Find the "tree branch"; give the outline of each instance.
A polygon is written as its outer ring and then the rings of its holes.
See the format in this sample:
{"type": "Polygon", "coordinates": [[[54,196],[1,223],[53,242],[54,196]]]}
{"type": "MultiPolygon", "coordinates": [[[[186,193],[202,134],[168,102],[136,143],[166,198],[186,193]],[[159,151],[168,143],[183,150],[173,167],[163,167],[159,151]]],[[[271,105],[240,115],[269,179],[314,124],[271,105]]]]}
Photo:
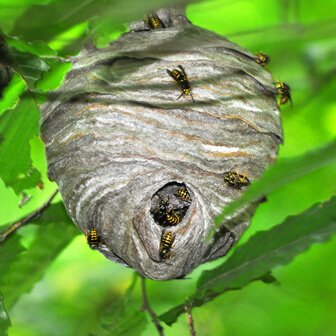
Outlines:
{"type": "Polygon", "coordinates": [[[186,313],[187,322],[189,327],[190,335],[192,336],[196,336],[196,332],[194,326],[194,321],[192,316],[191,311],[190,305],[186,303],[184,308],[186,313]]]}
{"type": "Polygon", "coordinates": [[[50,197],[46,203],[45,203],[39,208],[25,217],[16,222],[9,225],[9,227],[0,234],[0,243],[6,240],[9,236],[15,232],[20,228],[35,219],[42,215],[42,214],[50,205],[52,201],[59,191],[57,189],[50,197]]]}
{"type": "Polygon", "coordinates": [[[163,328],[155,312],[154,312],[149,304],[147,294],[145,281],[146,279],[145,278],[141,276],[141,283],[143,302],[143,310],[146,310],[149,314],[151,317],[152,321],[156,328],[160,336],[164,336],[164,333],[163,328]]]}

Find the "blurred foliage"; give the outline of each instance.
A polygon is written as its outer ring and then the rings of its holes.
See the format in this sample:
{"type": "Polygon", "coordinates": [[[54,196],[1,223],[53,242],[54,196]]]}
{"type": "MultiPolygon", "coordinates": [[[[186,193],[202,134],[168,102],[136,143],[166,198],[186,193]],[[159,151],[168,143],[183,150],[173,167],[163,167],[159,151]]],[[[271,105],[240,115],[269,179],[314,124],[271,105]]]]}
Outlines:
{"type": "MultiPolygon", "coordinates": [[[[193,307],[201,306],[225,291],[239,289],[246,285],[252,281],[261,279],[271,269],[289,262],[299,253],[307,249],[314,242],[322,242],[329,238],[336,230],[336,196],[332,200],[323,204],[319,204],[299,215],[287,218],[284,223],[278,225],[267,231],[257,233],[245,244],[237,248],[231,256],[221,265],[211,270],[203,272],[199,278],[197,284],[197,289],[195,293],[186,300],[193,307]]],[[[176,321],[177,317],[184,311],[184,305],[172,309],[160,317],[169,325],[176,321]]]]}
{"type": "MultiPolygon", "coordinates": [[[[262,50],[272,58],[269,67],[275,80],[280,79],[291,85],[294,107],[281,107],[285,142],[280,149],[278,164],[269,170],[261,180],[252,185],[240,203],[267,194],[267,201],[259,206],[249,229],[228,257],[199,267],[187,279],[162,282],[148,281],[149,299],[155,311],[161,314],[206,288],[216,299],[193,311],[197,333],[201,335],[332,335],[336,333],[334,310],[336,302],[336,269],[331,265],[336,249],[335,239],[312,247],[285,267],[277,267],[272,271],[281,286],[254,282],[240,290],[231,291],[219,297],[217,292],[242,286],[278,265],[289,261],[314,241],[322,241],[334,233],[333,201],[308,210],[312,205],[329,200],[336,192],[335,138],[336,132],[336,25],[334,1],[282,0],[203,0],[187,5],[187,17],[195,24],[218,33],[255,52],[262,50]],[[228,270],[278,247],[283,249],[281,255],[274,263],[264,263],[261,268],[246,269],[238,284],[223,282],[228,270]]],[[[98,47],[103,47],[127,30],[128,21],[142,19],[145,13],[180,1],[154,0],[132,2],[103,0],[95,1],[31,0],[0,0],[0,70],[9,80],[7,87],[0,85],[0,197],[1,201],[0,224],[1,230],[40,207],[57,187],[48,180],[43,144],[38,137],[38,105],[45,100],[44,93],[59,86],[71,65],[64,56],[77,54],[83,44],[92,39],[98,47]]],[[[88,248],[82,236],[73,239],[79,233],[66,214],[58,198],[41,217],[17,232],[0,245],[0,334],[18,336],[101,335],[135,334],[156,335],[156,330],[140,309],[141,293],[139,284],[134,282],[132,271],[109,261],[88,248]]],[[[165,327],[165,335],[188,335],[188,328],[184,318],[180,318],[171,328],[165,327]]]]}
{"type": "Polygon", "coordinates": [[[224,212],[215,219],[215,223],[218,227],[222,223],[225,217],[230,215],[235,211],[252,202],[264,199],[268,195],[273,192],[274,192],[290,183],[310,174],[311,173],[322,168],[330,165],[336,163],[336,142],[334,141],[326,146],[307,153],[300,156],[282,159],[280,158],[278,162],[265,171],[262,177],[257,181],[253,182],[251,186],[243,195],[240,199],[233,202],[222,210],[224,212]]]}

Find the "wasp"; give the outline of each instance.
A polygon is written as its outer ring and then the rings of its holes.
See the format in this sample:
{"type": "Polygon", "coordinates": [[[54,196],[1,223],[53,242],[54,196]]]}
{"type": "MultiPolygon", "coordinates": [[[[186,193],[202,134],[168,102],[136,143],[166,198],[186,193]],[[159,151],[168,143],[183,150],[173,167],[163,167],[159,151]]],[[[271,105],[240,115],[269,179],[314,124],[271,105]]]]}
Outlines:
{"type": "Polygon", "coordinates": [[[224,173],[224,182],[230,187],[240,190],[242,188],[240,187],[246,186],[250,184],[250,181],[247,176],[231,171],[229,171],[224,173]]]}
{"type": "Polygon", "coordinates": [[[189,194],[188,190],[184,188],[181,188],[177,190],[177,196],[179,197],[185,201],[190,202],[191,200],[190,194],[189,194]]]}
{"type": "Polygon", "coordinates": [[[162,225],[165,225],[167,217],[168,208],[169,204],[169,197],[165,202],[162,198],[160,201],[159,206],[157,210],[154,214],[153,216],[154,220],[162,225]]]}
{"type": "Polygon", "coordinates": [[[153,13],[149,14],[144,18],[145,23],[149,26],[150,30],[151,29],[165,28],[165,26],[159,17],[155,14],[151,14],[153,13]]]}
{"type": "Polygon", "coordinates": [[[160,244],[160,249],[159,254],[160,252],[160,258],[163,259],[169,258],[171,256],[171,252],[170,251],[174,241],[175,237],[175,236],[171,231],[167,231],[162,233],[160,244]]]}
{"type": "Polygon", "coordinates": [[[177,213],[172,210],[170,210],[166,215],[166,219],[165,224],[171,226],[179,224],[181,220],[181,218],[177,213]]]}
{"type": "Polygon", "coordinates": [[[86,239],[87,237],[87,242],[90,248],[93,249],[97,249],[101,241],[101,239],[99,235],[98,234],[97,230],[95,228],[91,228],[88,233],[86,239]]]}
{"type": "Polygon", "coordinates": [[[190,85],[188,79],[187,75],[184,69],[181,65],[177,65],[179,69],[174,69],[171,71],[168,69],[166,70],[169,75],[179,84],[181,89],[181,93],[177,100],[183,96],[184,95],[190,95],[192,99],[193,103],[194,101],[190,85]]]}
{"type": "Polygon", "coordinates": [[[286,83],[279,81],[276,84],[276,88],[278,92],[280,99],[279,103],[282,105],[287,103],[289,100],[292,106],[292,101],[290,91],[291,91],[289,86],[286,83]]]}
{"type": "Polygon", "coordinates": [[[260,64],[261,66],[265,67],[269,64],[270,60],[270,57],[262,52],[258,52],[257,54],[256,52],[256,57],[255,59],[256,63],[260,64]]]}

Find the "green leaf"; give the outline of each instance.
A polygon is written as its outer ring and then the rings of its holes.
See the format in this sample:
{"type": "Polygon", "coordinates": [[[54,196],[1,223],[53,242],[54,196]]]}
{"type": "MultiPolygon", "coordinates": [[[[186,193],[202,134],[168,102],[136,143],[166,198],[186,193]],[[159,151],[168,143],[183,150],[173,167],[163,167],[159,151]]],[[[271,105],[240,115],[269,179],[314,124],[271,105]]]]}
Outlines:
{"type": "Polygon", "coordinates": [[[0,291],[0,335],[6,336],[8,335],[7,331],[9,326],[11,326],[11,323],[8,315],[5,308],[3,300],[4,299],[0,291]]]}
{"type": "Polygon", "coordinates": [[[242,197],[226,206],[223,211],[215,220],[215,224],[218,226],[222,223],[226,216],[231,214],[238,209],[251,202],[256,201],[279,189],[284,186],[326,166],[330,165],[336,162],[336,141],[333,142],[321,148],[311,151],[306,154],[296,157],[279,160],[276,164],[272,166],[264,173],[260,179],[252,183],[242,197]]]}
{"type": "Polygon", "coordinates": [[[109,318],[104,321],[103,327],[108,333],[104,335],[122,336],[126,335],[131,336],[137,336],[141,334],[145,329],[148,322],[144,312],[141,312],[139,307],[137,307],[134,303],[130,303],[126,305],[122,302],[115,302],[110,308],[108,312],[109,318]]]}
{"type": "Polygon", "coordinates": [[[14,108],[16,104],[19,100],[20,95],[23,93],[26,87],[24,81],[16,74],[14,74],[11,80],[8,84],[8,85],[3,91],[2,98],[1,96],[0,103],[0,117],[4,111],[8,109],[14,108]]]}
{"type": "Polygon", "coordinates": [[[36,91],[36,82],[40,80],[43,73],[48,72],[54,65],[59,63],[60,59],[56,57],[57,52],[48,47],[46,43],[40,41],[29,43],[19,39],[6,36],[0,31],[0,33],[3,37],[0,44],[1,50],[1,61],[13,71],[17,73],[23,79],[27,86],[32,92],[36,91]]]}
{"type": "Polygon", "coordinates": [[[13,29],[11,35],[22,37],[27,40],[42,40],[46,41],[50,40],[57,35],[73,26],[86,20],[102,12],[108,5],[108,0],[91,0],[84,2],[81,0],[74,0],[70,1],[64,0],[59,1],[52,1],[46,5],[33,5],[17,20],[13,29]]]}
{"type": "Polygon", "coordinates": [[[35,186],[40,179],[40,175],[32,165],[30,157],[30,148],[29,141],[38,134],[39,120],[39,111],[33,99],[27,97],[22,99],[16,107],[11,110],[7,110],[4,114],[0,116],[0,176],[7,186],[11,187],[18,194],[23,190],[35,186]]]}
{"type": "Polygon", "coordinates": [[[117,336],[137,336],[141,334],[145,329],[148,322],[146,316],[144,312],[140,310],[136,303],[131,297],[131,293],[134,287],[137,277],[136,273],[131,285],[126,292],[122,300],[117,301],[112,304],[105,312],[102,317],[102,327],[106,330],[102,332],[94,335],[99,336],[106,336],[110,335],[117,336]]]}
{"type": "Polygon", "coordinates": [[[10,37],[8,36],[4,38],[7,44],[7,45],[14,48],[20,52],[27,53],[40,57],[56,56],[57,52],[49,47],[45,42],[41,41],[27,42],[23,40],[16,37],[10,37]]]}
{"type": "Polygon", "coordinates": [[[32,91],[36,91],[35,83],[41,79],[43,73],[49,71],[51,67],[45,60],[37,56],[33,55],[29,53],[17,51],[16,49],[12,48],[11,51],[12,62],[11,67],[17,74],[21,76],[26,83],[28,88],[32,91]]]}
{"type": "Polygon", "coordinates": [[[11,324],[8,316],[5,309],[4,302],[5,301],[7,306],[7,300],[4,299],[2,292],[2,286],[5,281],[5,275],[12,271],[11,267],[20,257],[21,253],[26,250],[21,244],[18,236],[15,235],[8,238],[5,243],[0,243],[0,304],[0,335],[7,335],[7,329],[11,324]]]}
{"type": "Polygon", "coordinates": [[[19,257],[20,253],[22,253],[26,249],[21,245],[19,237],[17,235],[13,235],[8,238],[4,244],[4,242],[0,243],[0,272],[1,276],[0,279],[0,284],[3,280],[3,278],[6,273],[10,271],[11,266],[19,257]]]}
{"type": "Polygon", "coordinates": [[[81,0],[73,0],[71,1],[63,0],[53,1],[45,5],[36,5],[32,6],[21,16],[17,20],[11,32],[12,36],[19,36],[27,40],[40,40],[49,41],[56,36],[65,31],[91,18],[97,17],[109,17],[110,26],[119,30],[121,25],[135,20],[141,20],[144,14],[154,9],[168,6],[172,6],[179,3],[179,0],[157,0],[137,1],[131,3],[121,0],[114,1],[102,0],[89,0],[85,2],[81,0]]]}
{"type": "MultiPolygon", "coordinates": [[[[203,272],[198,280],[196,292],[186,300],[193,307],[200,306],[226,291],[239,289],[251,282],[262,277],[275,267],[289,263],[294,257],[307,249],[314,243],[320,243],[329,239],[332,235],[336,233],[336,197],[325,203],[318,204],[301,214],[289,217],[281,224],[267,231],[263,231],[256,234],[246,243],[235,250],[234,254],[221,265],[211,270],[203,272]]],[[[175,322],[177,318],[183,311],[184,304],[172,309],[160,316],[160,319],[169,325],[175,322]]]]}
{"type": "MultiPolygon", "coordinates": [[[[1,274],[0,283],[1,289],[5,296],[6,300],[6,304],[10,309],[22,294],[29,292],[33,287],[42,277],[46,270],[55,259],[79,232],[73,224],[66,213],[62,204],[58,203],[52,205],[44,212],[40,218],[33,222],[39,225],[36,234],[32,243],[26,251],[20,254],[20,258],[17,259],[6,272],[1,274]]],[[[7,243],[7,239],[3,245],[6,247],[7,243]]],[[[14,236],[18,236],[17,232],[14,236]]]]}
{"type": "Polygon", "coordinates": [[[73,64],[68,62],[64,63],[57,62],[52,68],[49,72],[44,73],[40,81],[36,83],[36,87],[41,90],[45,92],[48,91],[53,90],[60,86],[69,70],[71,69],[72,65],[73,64]]]}

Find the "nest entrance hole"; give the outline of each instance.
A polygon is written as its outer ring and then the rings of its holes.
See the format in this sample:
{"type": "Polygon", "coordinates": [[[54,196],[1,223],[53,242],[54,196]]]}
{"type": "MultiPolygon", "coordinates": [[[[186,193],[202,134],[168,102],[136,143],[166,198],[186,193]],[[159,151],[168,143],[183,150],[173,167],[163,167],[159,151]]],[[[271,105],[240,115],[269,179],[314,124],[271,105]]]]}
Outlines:
{"type": "Polygon", "coordinates": [[[186,214],[192,202],[192,195],[190,191],[187,187],[185,183],[171,182],[165,185],[156,192],[153,196],[151,202],[151,209],[150,211],[156,224],[164,227],[173,226],[180,224],[183,218],[186,214]]]}

